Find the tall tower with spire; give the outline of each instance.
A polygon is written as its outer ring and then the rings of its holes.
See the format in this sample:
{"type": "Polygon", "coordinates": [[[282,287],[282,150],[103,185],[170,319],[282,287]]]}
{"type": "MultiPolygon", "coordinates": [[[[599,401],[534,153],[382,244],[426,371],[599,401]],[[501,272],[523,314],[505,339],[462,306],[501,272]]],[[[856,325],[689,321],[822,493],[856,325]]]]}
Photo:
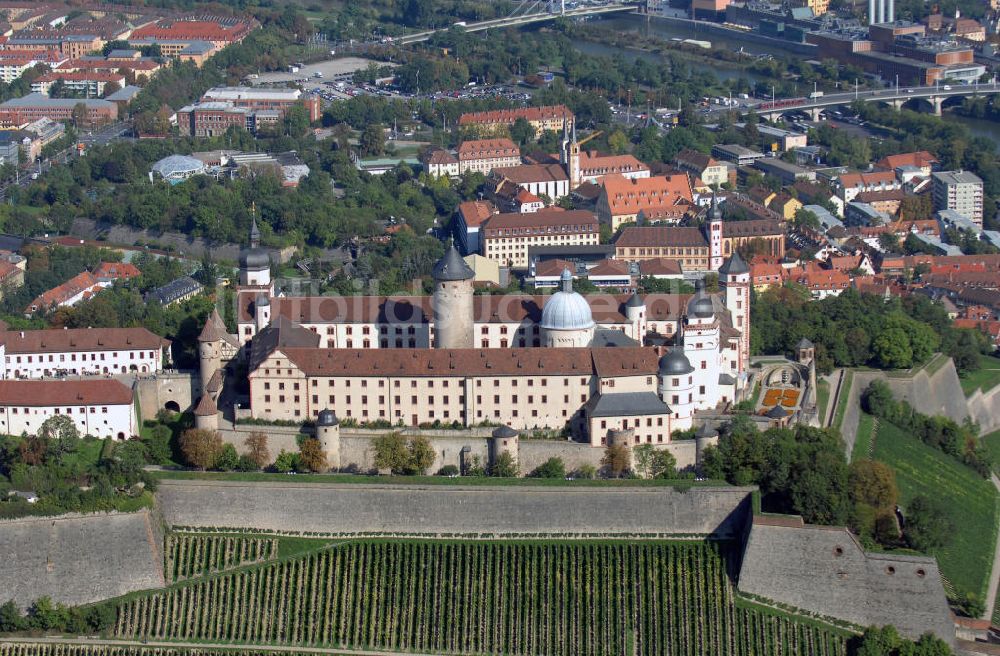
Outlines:
{"type": "Polygon", "coordinates": [[[239,259],[240,271],[240,285],[246,287],[271,287],[270,257],[267,251],[260,247],[260,232],[256,221],[255,206],[252,211],[252,220],[249,235],[249,247],[241,251],[239,259]]]}
{"type": "Polygon", "coordinates": [[[750,268],[738,252],[734,251],[719,269],[719,282],[725,293],[724,302],[731,315],[733,327],[740,331],[740,351],[735,370],[742,375],[747,371],[749,364],[750,336],[750,291],[751,283],[750,268]]]}
{"type": "Polygon", "coordinates": [[[560,156],[561,163],[566,171],[569,182],[569,187],[571,191],[577,188],[581,183],[581,167],[580,163],[581,153],[581,148],[577,138],[575,120],[571,122],[571,127],[567,124],[571,121],[564,122],[563,138],[560,156]]]}
{"type": "Polygon", "coordinates": [[[717,272],[723,263],[722,241],[723,235],[723,226],[721,210],[718,205],[717,193],[713,192],[711,210],[709,220],[708,233],[708,238],[710,250],[710,269],[717,272]]]}
{"type": "Polygon", "coordinates": [[[473,287],[474,273],[452,244],[445,254],[433,267],[434,291],[432,300],[434,319],[434,347],[447,349],[460,348],[472,348],[474,338],[473,287]]]}

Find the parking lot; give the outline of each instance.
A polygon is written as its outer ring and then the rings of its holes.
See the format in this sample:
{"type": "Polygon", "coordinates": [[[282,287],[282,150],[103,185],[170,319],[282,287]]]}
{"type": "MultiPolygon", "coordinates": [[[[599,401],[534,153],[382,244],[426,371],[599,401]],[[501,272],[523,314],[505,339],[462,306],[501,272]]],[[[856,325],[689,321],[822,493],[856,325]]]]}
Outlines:
{"type": "MultiPolygon", "coordinates": [[[[297,72],[273,72],[261,73],[255,77],[251,76],[246,80],[252,85],[275,85],[293,82],[298,82],[307,90],[322,88],[324,82],[333,81],[350,76],[356,71],[365,69],[371,60],[357,57],[344,57],[306,65],[297,72]],[[316,73],[320,73],[322,78],[316,77],[316,73]]],[[[386,64],[374,62],[381,66],[386,64]]]]}

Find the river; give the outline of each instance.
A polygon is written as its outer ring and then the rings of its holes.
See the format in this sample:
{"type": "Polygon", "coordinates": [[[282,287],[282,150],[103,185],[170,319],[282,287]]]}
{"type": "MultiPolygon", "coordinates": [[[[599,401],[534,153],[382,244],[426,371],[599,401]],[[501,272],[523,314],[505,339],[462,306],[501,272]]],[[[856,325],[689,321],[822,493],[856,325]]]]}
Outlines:
{"type": "MultiPolygon", "coordinates": [[[[632,32],[644,35],[655,35],[666,39],[687,38],[711,41],[713,48],[736,50],[742,48],[747,52],[757,54],[768,53],[796,57],[801,55],[783,50],[780,45],[766,46],[761,44],[741,43],[736,36],[730,38],[700,32],[689,23],[681,23],[634,14],[616,14],[596,19],[594,23],[622,32],[632,32]]],[[[575,46],[582,52],[593,55],[606,56],[623,56],[629,60],[641,58],[654,63],[664,60],[661,55],[639,50],[621,50],[599,43],[578,41],[575,46]]],[[[984,119],[967,118],[948,112],[949,120],[955,120],[966,126],[973,135],[989,138],[1000,147],[1000,123],[984,119]]],[[[726,66],[724,61],[713,65],[693,59],[688,62],[691,68],[709,70],[722,80],[745,78],[751,82],[766,80],[749,72],[726,66]]]]}

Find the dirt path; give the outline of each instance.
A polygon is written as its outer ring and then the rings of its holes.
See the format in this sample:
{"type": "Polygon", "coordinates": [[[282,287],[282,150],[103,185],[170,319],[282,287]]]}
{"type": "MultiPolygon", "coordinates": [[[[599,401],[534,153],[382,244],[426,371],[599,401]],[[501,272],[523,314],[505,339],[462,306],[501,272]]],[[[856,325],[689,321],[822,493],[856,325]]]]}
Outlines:
{"type": "MultiPolygon", "coordinates": [[[[996,542],[993,562],[989,584],[985,602],[985,613],[983,619],[991,619],[996,601],[997,593],[1000,586],[1000,538],[996,542]]],[[[991,480],[995,487],[1000,491],[1000,478],[995,474],[991,474],[991,480]]]]}

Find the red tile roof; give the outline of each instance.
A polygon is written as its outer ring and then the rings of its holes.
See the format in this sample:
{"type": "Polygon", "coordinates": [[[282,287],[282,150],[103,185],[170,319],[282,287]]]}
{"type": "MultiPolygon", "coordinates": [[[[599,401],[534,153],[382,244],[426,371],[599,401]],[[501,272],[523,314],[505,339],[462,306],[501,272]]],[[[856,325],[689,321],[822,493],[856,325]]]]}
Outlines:
{"type": "Polygon", "coordinates": [[[669,176],[659,176],[641,179],[629,179],[619,175],[609,175],[604,178],[602,198],[606,199],[612,215],[624,215],[637,214],[644,209],[678,205],[682,201],[692,201],[692,192],[687,174],[669,176]]]}
{"type": "Polygon", "coordinates": [[[527,228],[547,226],[565,226],[571,228],[578,227],[582,230],[589,232],[598,229],[598,219],[593,213],[583,210],[566,210],[556,207],[551,207],[532,213],[509,213],[497,214],[489,218],[484,227],[487,230],[517,228],[527,228]]]}
{"type": "Polygon", "coordinates": [[[546,120],[561,119],[573,119],[573,112],[563,105],[555,106],[531,107],[466,113],[461,115],[459,119],[459,125],[464,126],[478,124],[500,124],[511,125],[519,118],[523,118],[529,122],[546,120]]]}
{"type": "Polygon", "coordinates": [[[568,176],[562,166],[557,164],[549,164],[547,165],[521,165],[510,167],[502,167],[493,169],[492,173],[498,179],[504,179],[516,184],[523,184],[543,182],[568,180],[568,176]]]}
{"type": "Polygon", "coordinates": [[[153,24],[141,27],[131,32],[130,41],[148,39],[167,41],[195,40],[202,41],[223,41],[232,42],[241,40],[253,29],[254,25],[248,21],[228,21],[224,23],[219,21],[203,20],[184,20],[162,19],[153,24]]]}
{"type": "Polygon", "coordinates": [[[487,220],[496,210],[492,203],[485,201],[467,201],[460,203],[458,209],[459,215],[467,227],[471,228],[479,226],[487,220]]]}
{"type": "Polygon", "coordinates": [[[141,275],[141,271],[134,265],[130,263],[116,263],[102,262],[94,269],[93,273],[99,280],[110,279],[116,280],[119,279],[129,279],[137,277],[141,275]]]}
{"type": "Polygon", "coordinates": [[[82,351],[153,350],[168,347],[171,342],[158,336],[146,329],[136,328],[68,329],[60,329],[0,332],[0,343],[5,344],[7,354],[48,353],[82,351]]]}
{"type": "Polygon", "coordinates": [[[57,381],[36,381],[0,380],[0,405],[26,407],[76,406],[85,405],[122,405],[131,404],[133,400],[132,389],[115,380],[57,381]]]}
{"type": "Polygon", "coordinates": [[[32,313],[38,311],[44,311],[64,303],[82,292],[86,295],[97,293],[104,287],[91,272],[84,271],[66,282],[41,294],[26,309],[26,313],[32,313]]]}
{"type": "Polygon", "coordinates": [[[475,140],[464,141],[460,144],[457,151],[459,161],[464,161],[505,157],[520,157],[520,149],[512,140],[505,138],[495,138],[497,139],[475,140]]]}
{"type": "Polygon", "coordinates": [[[583,176],[592,177],[616,174],[635,173],[644,171],[649,172],[649,167],[632,155],[604,155],[590,151],[583,151],[580,155],[580,169],[583,176]]]}
{"type": "Polygon", "coordinates": [[[614,243],[615,247],[681,246],[702,247],[707,248],[708,244],[699,228],[695,227],[658,226],[647,227],[631,226],[625,228],[614,243]]]}
{"type": "Polygon", "coordinates": [[[918,152],[903,153],[891,155],[885,157],[877,162],[877,166],[892,171],[897,168],[903,166],[914,166],[920,168],[928,168],[939,161],[932,154],[927,151],[916,151],[918,152]]]}

